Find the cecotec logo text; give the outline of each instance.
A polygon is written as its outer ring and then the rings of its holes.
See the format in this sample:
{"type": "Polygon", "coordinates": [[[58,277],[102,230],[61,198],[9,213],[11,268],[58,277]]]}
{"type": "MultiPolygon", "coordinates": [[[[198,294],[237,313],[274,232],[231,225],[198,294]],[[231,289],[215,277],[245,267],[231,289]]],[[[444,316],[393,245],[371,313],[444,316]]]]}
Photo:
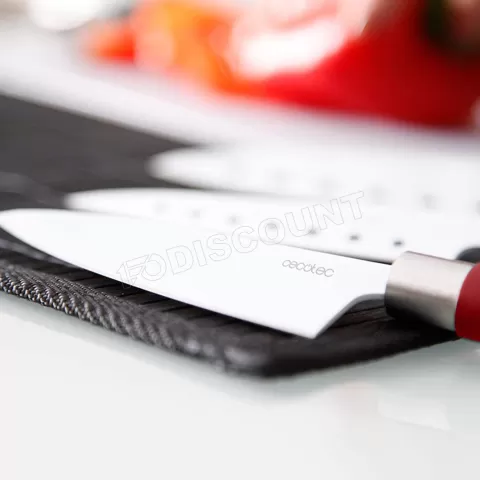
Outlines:
{"type": "Polygon", "coordinates": [[[283,267],[286,268],[294,269],[298,271],[302,271],[306,273],[310,273],[314,275],[329,277],[332,277],[336,272],[332,269],[327,268],[320,266],[315,265],[317,264],[307,264],[302,262],[298,262],[290,260],[285,260],[282,264],[283,267]]]}

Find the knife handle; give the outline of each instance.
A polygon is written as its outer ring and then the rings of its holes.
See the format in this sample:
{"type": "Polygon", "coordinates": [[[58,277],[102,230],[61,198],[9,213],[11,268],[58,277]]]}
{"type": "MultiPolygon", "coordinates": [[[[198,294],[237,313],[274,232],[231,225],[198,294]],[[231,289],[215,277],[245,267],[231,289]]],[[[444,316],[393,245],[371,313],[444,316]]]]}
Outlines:
{"type": "Polygon", "coordinates": [[[455,329],[458,336],[475,341],[480,341],[480,264],[476,264],[470,271],[464,281],[459,296],[455,316],[455,329]]]}
{"type": "Polygon", "coordinates": [[[455,332],[462,337],[480,341],[480,269],[473,264],[465,262],[448,260],[441,258],[410,252],[404,252],[392,265],[386,289],[385,304],[389,313],[395,316],[403,316],[408,315],[441,328],[455,332]]]}

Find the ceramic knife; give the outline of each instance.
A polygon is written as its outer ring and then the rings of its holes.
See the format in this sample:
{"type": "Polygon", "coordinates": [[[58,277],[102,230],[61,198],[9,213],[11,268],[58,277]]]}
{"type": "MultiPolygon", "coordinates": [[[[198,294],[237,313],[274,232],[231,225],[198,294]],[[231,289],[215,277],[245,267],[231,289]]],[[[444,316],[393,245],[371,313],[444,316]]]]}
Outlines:
{"type": "Polygon", "coordinates": [[[124,188],[78,192],[66,196],[65,201],[69,208],[170,221],[220,230],[231,230],[236,227],[250,225],[256,230],[269,219],[278,219],[291,227],[286,229],[282,243],[286,245],[384,262],[391,262],[406,250],[453,259],[461,258],[464,253],[480,246],[480,223],[459,215],[446,219],[444,214],[419,212],[412,215],[397,209],[382,210],[372,206],[364,192],[356,192],[324,201],[309,199],[270,197],[260,195],[173,189],[145,188],[128,189],[124,188]]]}
{"type": "Polygon", "coordinates": [[[392,266],[275,244],[271,236],[256,238],[246,229],[225,234],[174,223],[85,212],[34,209],[0,212],[0,227],[30,245],[66,262],[141,289],[236,318],[305,337],[316,337],[354,304],[367,299],[384,298],[386,306],[393,314],[401,317],[407,315],[452,331],[465,338],[480,340],[480,299],[477,293],[480,285],[480,266],[409,252],[402,254],[392,266]]]}
{"type": "Polygon", "coordinates": [[[371,141],[371,136],[346,141],[339,138],[330,139],[322,138],[318,143],[284,142],[244,145],[221,145],[198,149],[176,149],[151,157],[146,166],[147,172],[156,178],[195,188],[254,193],[312,199],[323,201],[357,191],[365,192],[365,203],[379,208],[404,210],[408,214],[414,216],[421,212],[441,214],[449,219],[464,216],[474,221],[478,220],[480,210],[475,179],[480,175],[480,165],[478,161],[479,138],[447,135],[423,136],[413,139],[411,133],[390,138],[377,135],[375,143],[371,141]]]}

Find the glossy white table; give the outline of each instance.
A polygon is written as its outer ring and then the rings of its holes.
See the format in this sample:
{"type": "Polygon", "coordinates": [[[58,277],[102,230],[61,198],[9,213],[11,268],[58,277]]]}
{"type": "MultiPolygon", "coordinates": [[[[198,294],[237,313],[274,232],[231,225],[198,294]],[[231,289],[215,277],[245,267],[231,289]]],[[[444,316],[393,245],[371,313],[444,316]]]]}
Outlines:
{"type": "MultiPolygon", "coordinates": [[[[280,479],[374,480],[478,478],[477,450],[480,433],[480,346],[462,341],[446,344],[373,363],[273,381],[263,381],[226,375],[207,365],[155,349],[92,326],[58,312],[0,293],[0,479],[12,480],[205,479],[213,480],[280,479]]],[[[323,135],[369,135],[371,124],[351,124],[339,133],[340,121],[273,108],[262,112],[258,106],[208,99],[192,91],[182,95],[168,83],[113,68],[90,66],[70,56],[68,46],[57,38],[32,31],[22,24],[0,23],[0,91],[113,120],[133,127],[197,141],[213,142],[258,140],[267,135],[275,137],[316,137],[321,128],[323,135]]]]}
{"type": "Polygon", "coordinates": [[[284,479],[428,479],[477,478],[477,456],[480,428],[480,346],[461,340],[373,363],[272,381],[255,380],[224,374],[207,365],[155,349],[81,322],[64,314],[0,293],[0,479],[19,480],[46,478],[50,480],[118,479],[169,479],[208,478],[212,480],[259,478],[284,479]]]}

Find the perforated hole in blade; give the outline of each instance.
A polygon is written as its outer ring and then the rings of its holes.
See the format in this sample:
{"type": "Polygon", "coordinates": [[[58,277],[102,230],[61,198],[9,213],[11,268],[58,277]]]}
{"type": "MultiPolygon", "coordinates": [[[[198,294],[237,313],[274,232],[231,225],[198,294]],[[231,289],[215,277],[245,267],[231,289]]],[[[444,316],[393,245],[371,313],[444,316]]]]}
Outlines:
{"type": "Polygon", "coordinates": [[[226,222],[230,225],[239,225],[240,223],[240,216],[236,214],[232,214],[226,218],[226,222]]]}
{"type": "Polygon", "coordinates": [[[271,222],[271,223],[266,224],[266,231],[269,232],[273,233],[277,232],[278,228],[278,227],[275,223],[271,222]]]}
{"type": "Polygon", "coordinates": [[[202,217],[202,210],[198,209],[194,209],[190,210],[190,217],[194,219],[198,219],[202,217]]]}
{"type": "Polygon", "coordinates": [[[435,196],[431,194],[424,194],[421,198],[421,203],[424,209],[428,210],[432,210],[436,208],[437,204],[437,200],[435,196]]]}

